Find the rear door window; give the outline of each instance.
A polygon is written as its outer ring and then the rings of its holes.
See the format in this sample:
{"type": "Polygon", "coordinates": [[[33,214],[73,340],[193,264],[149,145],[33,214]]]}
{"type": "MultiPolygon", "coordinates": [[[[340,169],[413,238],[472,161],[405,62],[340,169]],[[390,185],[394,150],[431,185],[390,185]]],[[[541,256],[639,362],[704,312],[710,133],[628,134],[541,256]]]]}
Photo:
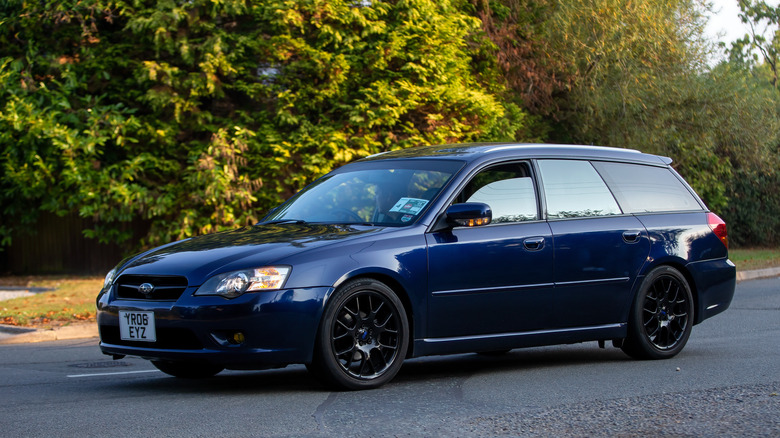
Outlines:
{"type": "Polygon", "coordinates": [[[619,215],[621,211],[615,199],[607,187],[604,181],[588,161],[570,160],[539,160],[538,163],[541,174],[546,199],[548,219],[557,219],[619,215]]]}
{"type": "Polygon", "coordinates": [[[702,207],[695,197],[671,170],[665,167],[660,167],[626,163],[602,162],[593,162],[594,166],[604,178],[617,199],[624,212],[631,213],[702,210],[702,207]]]}

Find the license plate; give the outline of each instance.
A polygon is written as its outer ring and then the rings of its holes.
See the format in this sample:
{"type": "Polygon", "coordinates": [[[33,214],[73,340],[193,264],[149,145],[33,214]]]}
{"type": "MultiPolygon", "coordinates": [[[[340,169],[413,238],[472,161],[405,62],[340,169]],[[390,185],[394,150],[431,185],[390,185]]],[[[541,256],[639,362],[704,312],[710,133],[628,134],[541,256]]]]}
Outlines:
{"type": "Polygon", "coordinates": [[[119,318],[120,336],[121,340],[133,341],[156,342],[156,333],[154,313],[145,311],[119,311],[119,318]]]}

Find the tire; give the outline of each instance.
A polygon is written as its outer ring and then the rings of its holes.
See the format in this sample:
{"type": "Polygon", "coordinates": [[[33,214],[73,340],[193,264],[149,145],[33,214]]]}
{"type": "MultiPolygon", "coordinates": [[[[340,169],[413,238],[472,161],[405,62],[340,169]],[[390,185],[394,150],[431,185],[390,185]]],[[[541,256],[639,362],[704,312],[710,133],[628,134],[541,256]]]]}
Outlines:
{"type": "Polygon", "coordinates": [[[193,362],[177,362],[155,361],[151,361],[153,365],[161,371],[169,375],[180,378],[194,379],[211,377],[224,370],[224,367],[217,365],[207,363],[193,362]]]}
{"type": "Polygon", "coordinates": [[[392,289],[378,281],[370,279],[358,279],[346,283],[338,289],[328,301],[316,339],[313,362],[309,368],[313,374],[327,385],[339,389],[356,390],[377,388],[390,381],[398,372],[406,355],[409,341],[409,325],[404,307],[392,289]]]}
{"type": "Polygon", "coordinates": [[[694,319],[694,304],[690,287],[684,276],[675,268],[668,266],[661,266],[653,270],[643,279],[631,310],[628,326],[628,335],[621,348],[627,354],[638,359],[666,359],[677,355],[684,347],[690,335],[694,319]]]}

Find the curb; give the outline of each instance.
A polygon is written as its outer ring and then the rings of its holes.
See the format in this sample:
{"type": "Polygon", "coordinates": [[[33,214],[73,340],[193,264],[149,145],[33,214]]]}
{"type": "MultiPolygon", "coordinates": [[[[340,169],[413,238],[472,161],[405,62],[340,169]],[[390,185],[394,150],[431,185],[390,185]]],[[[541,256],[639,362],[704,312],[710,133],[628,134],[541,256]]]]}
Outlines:
{"type": "Polygon", "coordinates": [[[56,290],[53,288],[36,287],[16,286],[0,286],[0,292],[10,292],[14,291],[21,292],[27,292],[35,294],[56,290]]]}
{"type": "MultiPolygon", "coordinates": [[[[0,335],[5,335],[0,337],[0,345],[27,343],[72,339],[94,338],[98,337],[98,330],[96,322],[83,322],[55,328],[53,329],[36,329],[14,326],[0,324],[0,335]]],[[[774,267],[765,269],[737,272],[736,277],[737,282],[780,276],[780,267],[774,267]]]]}
{"type": "Polygon", "coordinates": [[[13,334],[19,334],[31,332],[37,329],[24,327],[10,325],[0,324],[0,333],[13,334]]]}
{"type": "Polygon", "coordinates": [[[78,339],[98,337],[98,332],[97,323],[93,321],[73,324],[52,329],[34,329],[4,325],[0,325],[0,333],[8,335],[0,338],[0,345],[16,344],[21,343],[30,343],[50,341],[70,339],[78,339]]]}
{"type": "Polygon", "coordinates": [[[780,276],[780,267],[774,267],[765,269],[746,271],[738,271],[736,275],[737,282],[756,279],[767,278],[773,277],[780,276]]]}

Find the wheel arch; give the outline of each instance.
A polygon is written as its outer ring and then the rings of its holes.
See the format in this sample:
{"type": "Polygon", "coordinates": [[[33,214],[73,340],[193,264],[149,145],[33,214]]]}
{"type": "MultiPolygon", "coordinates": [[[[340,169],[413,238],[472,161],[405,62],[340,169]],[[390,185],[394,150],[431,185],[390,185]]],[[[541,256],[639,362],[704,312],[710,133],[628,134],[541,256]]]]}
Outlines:
{"type": "MultiPolygon", "coordinates": [[[[370,279],[378,281],[389,287],[397,296],[403,305],[409,327],[409,339],[407,351],[405,357],[413,357],[414,339],[415,330],[416,326],[415,321],[415,308],[407,290],[400,281],[390,274],[378,271],[362,271],[342,276],[333,286],[333,292],[348,281],[363,279],[370,279]]],[[[323,304],[323,309],[332,295],[332,292],[327,298],[323,304]]]]}
{"type": "MultiPolygon", "coordinates": [[[[652,271],[660,267],[667,266],[674,268],[683,275],[689,286],[693,300],[694,319],[693,324],[695,325],[701,322],[699,308],[699,294],[698,289],[690,270],[686,268],[687,263],[683,260],[670,258],[665,260],[659,261],[658,263],[648,264],[642,273],[642,277],[644,277],[652,271]]],[[[634,300],[639,290],[642,282],[638,282],[634,294],[634,300]]]]}

